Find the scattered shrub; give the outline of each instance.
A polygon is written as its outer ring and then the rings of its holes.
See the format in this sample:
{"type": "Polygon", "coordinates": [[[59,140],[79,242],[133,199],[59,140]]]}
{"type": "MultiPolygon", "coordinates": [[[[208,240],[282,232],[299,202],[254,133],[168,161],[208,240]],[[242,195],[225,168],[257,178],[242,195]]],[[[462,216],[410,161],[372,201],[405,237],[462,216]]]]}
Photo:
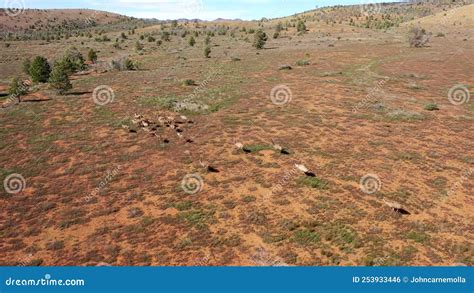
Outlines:
{"type": "Polygon", "coordinates": [[[88,53],[88,61],[89,61],[93,63],[95,63],[96,62],[98,57],[97,58],[97,53],[91,48],[88,53]]]}
{"type": "Polygon", "coordinates": [[[125,71],[137,70],[137,65],[131,60],[127,57],[122,57],[111,61],[109,65],[112,70],[125,71]]]}
{"type": "Polygon", "coordinates": [[[297,25],[297,31],[301,33],[307,32],[306,31],[307,29],[305,24],[304,21],[300,20],[297,25]]]}
{"type": "Polygon", "coordinates": [[[189,40],[189,44],[192,48],[194,46],[196,42],[194,37],[192,35],[189,40]]]}
{"type": "Polygon", "coordinates": [[[206,46],[204,50],[204,55],[206,58],[210,58],[211,48],[208,46],[206,46]]]}
{"type": "Polygon", "coordinates": [[[425,110],[432,111],[440,110],[437,104],[435,103],[430,103],[425,106],[425,110]]]}
{"type": "Polygon", "coordinates": [[[162,32],[161,38],[164,42],[165,41],[169,42],[171,40],[170,33],[168,32],[162,32]]]}
{"type": "Polygon", "coordinates": [[[302,229],[304,230],[298,230],[294,232],[293,240],[297,243],[304,246],[311,245],[320,241],[320,235],[317,233],[313,231],[306,229],[302,229]]]}
{"type": "Polygon", "coordinates": [[[187,86],[192,86],[196,85],[196,82],[194,80],[190,79],[187,79],[183,81],[183,84],[187,86]]]}
{"type": "Polygon", "coordinates": [[[259,29],[259,30],[255,32],[253,46],[258,49],[262,49],[268,39],[267,35],[266,34],[263,30],[259,29]]]}
{"type": "Polygon", "coordinates": [[[303,59],[301,60],[299,60],[295,63],[299,66],[305,66],[310,65],[310,64],[309,60],[303,59]]]}
{"type": "Polygon", "coordinates": [[[411,47],[414,47],[419,48],[423,47],[429,42],[430,36],[427,34],[425,29],[422,29],[418,27],[413,27],[409,32],[409,42],[411,47]]]}
{"type": "Polygon", "coordinates": [[[135,45],[135,49],[136,51],[140,51],[143,50],[143,45],[138,41],[136,41],[135,45]]]}

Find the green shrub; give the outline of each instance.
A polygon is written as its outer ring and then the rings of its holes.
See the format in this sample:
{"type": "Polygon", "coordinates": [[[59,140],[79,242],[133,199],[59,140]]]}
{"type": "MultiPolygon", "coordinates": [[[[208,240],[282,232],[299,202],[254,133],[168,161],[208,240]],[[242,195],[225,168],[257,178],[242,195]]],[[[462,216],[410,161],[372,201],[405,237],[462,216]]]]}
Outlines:
{"type": "Polygon", "coordinates": [[[206,46],[210,45],[211,41],[210,35],[209,37],[208,35],[205,39],[205,42],[204,42],[206,46]]]}
{"type": "Polygon", "coordinates": [[[192,48],[194,46],[196,42],[194,37],[192,35],[189,40],[189,44],[192,48]]]}
{"type": "Polygon", "coordinates": [[[84,57],[83,56],[76,47],[69,47],[65,52],[63,58],[59,61],[67,72],[69,74],[80,71],[85,69],[84,57]]]}
{"type": "Polygon", "coordinates": [[[50,86],[58,91],[58,93],[62,95],[70,89],[72,88],[72,84],[70,82],[68,75],[69,67],[68,69],[68,64],[65,62],[60,62],[56,63],[49,79],[50,86]]]}
{"type": "Polygon", "coordinates": [[[300,20],[297,25],[297,31],[301,33],[302,32],[306,32],[307,29],[305,24],[304,21],[300,20]]]}
{"type": "Polygon", "coordinates": [[[206,58],[210,58],[211,48],[208,46],[206,46],[204,50],[204,55],[206,58]]]}
{"type": "Polygon", "coordinates": [[[135,70],[137,69],[137,65],[131,60],[127,57],[120,57],[122,58],[112,60],[110,64],[111,69],[121,71],[130,71],[135,70]]]}
{"type": "Polygon", "coordinates": [[[97,53],[91,48],[88,53],[88,61],[89,61],[93,63],[95,63],[96,62],[98,57],[97,58],[97,53]]]}
{"type": "Polygon", "coordinates": [[[170,33],[168,32],[162,32],[161,38],[164,42],[165,41],[169,42],[171,40],[170,33]]]}
{"type": "Polygon", "coordinates": [[[253,46],[258,49],[262,49],[268,39],[267,35],[266,34],[263,30],[259,29],[259,30],[255,32],[253,46]]]}
{"type": "Polygon", "coordinates": [[[193,86],[197,85],[195,81],[191,79],[187,79],[183,81],[183,84],[187,86],[193,86]]]}
{"type": "Polygon", "coordinates": [[[135,49],[136,51],[140,51],[143,50],[143,45],[138,41],[136,41],[135,45],[135,49]]]}
{"type": "Polygon", "coordinates": [[[414,27],[410,29],[409,34],[409,42],[411,47],[413,47],[420,48],[425,46],[429,41],[430,37],[427,33],[426,30],[418,27],[414,27]]]}
{"type": "Polygon", "coordinates": [[[36,56],[32,61],[29,69],[29,73],[33,82],[43,82],[41,83],[47,82],[51,72],[51,68],[46,58],[40,56],[36,56]]]}
{"type": "Polygon", "coordinates": [[[305,66],[310,65],[310,62],[308,60],[304,59],[303,60],[299,60],[295,63],[299,66],[305,66]]]}
{"type": "Polygon", "coordinates": [[[328,182],[322,179],[315,177],[303,176],[305,177],[301,177],[298,179],[298,183],[302,185],[317,189],[324,190],[328,188],[328,182]]]}
{"type": "Polygon", "coordinates": [[[435,103],[430,103],[425,106],[425,110],[432,111],[439,110],[439,108],[437,104],[435,103]]]}
{"type": "Polygon", "coordinates": [[[298,230],[294,232],[293,240],[299,244],[302,245],[310,245],[316,243],[320,241],[320,235],[317,233],[308,229],[304,229],[302,230],[298,230]]]}

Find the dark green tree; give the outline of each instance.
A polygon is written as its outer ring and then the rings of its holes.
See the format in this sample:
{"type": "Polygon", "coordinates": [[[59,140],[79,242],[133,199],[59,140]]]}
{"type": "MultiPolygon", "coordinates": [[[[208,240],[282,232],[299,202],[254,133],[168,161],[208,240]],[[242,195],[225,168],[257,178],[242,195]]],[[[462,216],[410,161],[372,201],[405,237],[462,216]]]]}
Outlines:
{"type": "Polygon", "coordinates": [[[43,82],[41,83],[47,82],[51,72],[51,68],[46,58],[40,56],[36,56],[32,61],[29,69],[29,73],[33,82],[43,82]]]}
{"type": "Polygon", "coordinates": [[[72,85],[69,79],[68,72],[68,68],[66,63],[62,62],[57,62],[59,63],[56,63],[49,79],[50,86],[58,91],[59,94],[61,95],[65,94],[68,90],[72,88],[72,85]]]}

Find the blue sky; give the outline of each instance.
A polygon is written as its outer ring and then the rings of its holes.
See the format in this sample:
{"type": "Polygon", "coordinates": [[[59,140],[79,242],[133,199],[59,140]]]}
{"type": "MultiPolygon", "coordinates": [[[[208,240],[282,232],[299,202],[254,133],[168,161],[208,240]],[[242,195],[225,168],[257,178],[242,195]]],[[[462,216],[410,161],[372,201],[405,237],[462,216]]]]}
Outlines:
{"type": "Polygon", "coordinates": [[[285,16],[319,7],[336,5],[340,4],[344,5],[353,4],[366,4],[372,2],[383,2],[376,0],[276,0],[68,0],[9,0],[13,2],[24,2],[27,8],[85,8],[110,11],[130,16],[149,18],[167,19],[188,18],[197,18],[211,20],[218,18],[224,18],[231,19],[238,18],[247,20],[252,19],[259,19],[263,17],[271,18],[285,16]]]}

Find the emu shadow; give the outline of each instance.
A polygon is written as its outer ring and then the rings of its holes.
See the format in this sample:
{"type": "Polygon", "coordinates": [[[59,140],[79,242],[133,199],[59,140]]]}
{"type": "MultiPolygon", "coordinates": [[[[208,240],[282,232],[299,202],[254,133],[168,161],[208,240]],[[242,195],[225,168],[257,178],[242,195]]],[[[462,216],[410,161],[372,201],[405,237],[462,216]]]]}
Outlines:
{"type": "Polygon", "coordinates": [[[207,169],[208,172],[213,173],[218,173],[221,172],[217,169],[211,166],[208,166],[207,169]]]}
{"type": "Polygon", "coordinates": [[[70,96],[82,96],[88,94],[86,95],[93,94],[93,92],[89,91],[77,91],[75,92],[68,92],[67,95],[70,96]]]}
{"type": "Polygon", "coordinates": [[[394,208],[393,211],[399,214],[404,215],[410,215],[412,214],[408,211],[402,208],[398,209],[394,208]]]}

